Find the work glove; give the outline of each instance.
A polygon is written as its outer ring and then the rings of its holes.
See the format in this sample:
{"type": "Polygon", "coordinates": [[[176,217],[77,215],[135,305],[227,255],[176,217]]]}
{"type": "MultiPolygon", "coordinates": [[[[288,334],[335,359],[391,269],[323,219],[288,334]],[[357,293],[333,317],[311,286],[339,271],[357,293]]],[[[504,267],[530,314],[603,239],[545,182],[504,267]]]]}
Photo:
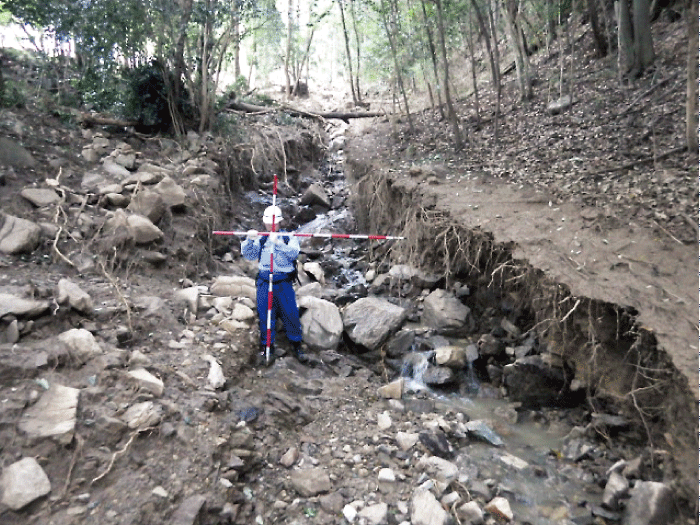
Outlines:
{"type": "Polygon", "coordinates": [[[269,241],[276,245],[279,244],[280,239],[277,232],[271,232],[269,235],[269,241]]]}
{"type": "Polygon", "coordinates": [[[246,236],[247,240],[249,240],[253,241],[257,240],[259,236],[257,230],[252,229],[248,231],[246,236]]]}

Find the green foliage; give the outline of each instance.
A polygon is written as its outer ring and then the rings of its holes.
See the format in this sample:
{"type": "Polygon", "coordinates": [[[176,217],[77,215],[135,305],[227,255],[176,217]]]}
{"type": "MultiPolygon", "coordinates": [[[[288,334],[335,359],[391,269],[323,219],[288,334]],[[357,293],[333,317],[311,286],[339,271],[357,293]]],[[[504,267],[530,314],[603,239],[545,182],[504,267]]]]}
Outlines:
{"type": "Polygon", "coordinates": [[[25,107],[27,100],[26,87],[10,80],[4,80],[4,88],[0,94],[0,107],[7,108],[20,108],[25,107]]]}

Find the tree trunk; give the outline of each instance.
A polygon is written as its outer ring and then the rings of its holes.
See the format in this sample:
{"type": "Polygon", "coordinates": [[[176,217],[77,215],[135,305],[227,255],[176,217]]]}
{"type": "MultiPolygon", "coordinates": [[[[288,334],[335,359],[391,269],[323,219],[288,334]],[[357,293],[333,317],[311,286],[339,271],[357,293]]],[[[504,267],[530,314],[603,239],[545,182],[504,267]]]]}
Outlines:
{"type": "Polygon", "coordinates": [[[688,46],[687,69],[687,88],[686,111],[686,134],[688,150],[696,159],[698,156],[698,32],[698,2],[694,0],[687,1],[687,22],[688,46]]]}
{"type": "MultiPolygon", "coordinates": [[[[389,21],[389,15],[385,1],[381,0],[381,9],[383,20],[393,59],[396,78],[398,85],[402,95],[411,133],[414,134],[415,130],[409,106],[398,56],[397,47],[395,41],[395,23],[389,21]]],[[[392,20],[395,16],[392,5],[392,12],[391,14],[392,20]]]]}
{"type": "Polygon", "coordinates": [[[635,77],[639,76],[648,67],[653,64],[655,56],[651,31],[650,8],[650,4],[649,0],[633,0],[633,17],[635,66],[633,72],[635,77]]]}
{"type": "Polygon", "coordinates": [[[355,0],[350,0],[351,14],[353,25],[353,30],[355,38],[356,52],[355,82],[355,87],[358,103],[362,104],[362,95],[360,85],[361,54],[361,42],[358,27],[357,15],[355,5],[355,0]]]}
{"type": "Polygon", "coordinates": [[[532,96],[529,61],[521,35],[522,31],[518,18],[518,6],[515,0],[504,0],[504,6],[506,22],[515,57],[516,69],[519,89],[522,100],[529,100],[532,96]]]}
{"type": "Polygon", "coordinates": [[[425,3],[425,0],[421,0],[423,19],[423,24],[426,32],[430,55],[432,63],[436,86],[437,86],[437,101],[440,114],[444,120],[445,117],[442,105],[442,99],[439,87],[440,80],[439,79],[438,69],[437,54],[432,33],[428,19],[425,3]]]}
{"type": "Polygon", "coordinates": [[[484,36],[485,46],[486,46],[493,85],[494,89],[498,89],[497,86],[500,82],[499,67],[496,62],[491,43],[491,32],[487,27],[485,21],[477,3],[476,0],[470,0],[481,31],[484,36]]]}
{"type": "Polygon", "coordinates": [[[596,50],[596,56],[599,58],[606,56],[608,51],[607,40],[601,29],[598,14],[596,2],[598,0],[586,0],[587,11],[591,26],[596,50]]]}
{"type": "Polygon", "coordinates": [[[343,0],[337,0],[340,12],[344,38],[347,64],[349,73],[349,80],[351,89],[351,93],[354,105],[357,105],[358,99],[355,89],[353,78],[352,56],[349,42],[349,38],[344,13],[343,0]]]}
{"type": "Polygon", "coordinates": [[[626,0],[619,0],[615,2],[615,8],[618,25],[618,76],[621,84],[623,79],[631,69],[634,63],[634,41],[632,31],[632,24],[628,1],[626,0]]]}
{"type": "Polygon", "coordinates": [[[293,0],[288,0],[288,29],[286,47],[286,52],[284,68],[285,72],[285,99],[288,101],[291,95],[290,70],[289,72],[290,66],[292,48],[293,26],[293,0]]]}
{"type": "Polygon", "coordinates": [[[490,30],[490,34],[493,39],[493,58],[496,66],[494,70],[497,76],[496,93],[496,106],[494,118],[494,141],[498,143],[498,136],[500,112],[500,107],[502,95],[502,89],[500,67],[500,53],[498,45],[498,41],[496,25],[492,5],[490,2],[488,5],[488,13],[490,30]]]}
{"type": "Polygon", "coordinates": [[[479,99],[479,92],[476,71],[476,61],[474,51],[472,28],[472,20],[470,15],[469,20],[469,28],[464,27],[466,26],[462,22],[462,31],[465,37],[471,65],[471,72],[475,105],[475,109],[477,121],[477,125],[479,125],[481,121],[479,99]]]}
{"type": "Polygon", "coordinates": [[[465,146],[459,124],[459,120],[454,108],[450,94],[449,83],[449,66],[446,47],[442,4],[442,0],[436,0],[436,6],[438,18],[438,31],[442,62],[443,62],[443,90],[448,113],[448,118],[452,124],[455,142],[455,149],[460,150],[465,146]]]}

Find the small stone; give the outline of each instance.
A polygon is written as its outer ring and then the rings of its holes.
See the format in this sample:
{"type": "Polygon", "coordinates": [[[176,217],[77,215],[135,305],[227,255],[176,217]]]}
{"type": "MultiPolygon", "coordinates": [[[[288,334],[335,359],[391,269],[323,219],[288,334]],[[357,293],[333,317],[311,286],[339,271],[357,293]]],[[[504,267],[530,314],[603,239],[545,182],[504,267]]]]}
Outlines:
{"type": "Polygon", "coordinates": [[[378,388],[378,396],[387,399],[401,399],[403,393],[404,387],[404,378],[400,378],[390,383],[385,385],[378,388]]]}
{"type": "Polygon", "coordinates": [[[294,447],[290,447],[279,459],[279,463],[286,468],[288,468],[295,464],[299,456],[299,452],[298,448],[294,447]]]}
{"type": "Polygon", "coordinates": [[[164,382],[143,368],[139,368],[128,372],[128,376],[136,380],[140,389],[147,391],[153,394],[157,397],[159,397],[163,394],[164,388],[164,382]]]}
{"type": "Polygon", "coordinates": [[[391,468],[381,468],[378,473],[378,481],[383,482],[392,483],[396,481],[396,476],[391,468]]]}
{"type": "Polygon", "coordinates": [[[410,449],[418,442],[419,438],[419,433],[411,433],[398,431],[396,438],[396,441],[401,450],[406,451],[410,449]]]}
{"type": "Polygon", "coordinates": [[[514,516],[509,503],[507,499],[499,496],[494,498],[485,506],[485,510],[500,519],[504,519],[509,521],[512,520],[514,516]]]}
{"type": "Polygon", "coordinates": [[[388,430],[392,425],[392,421],[389,413],[385,411],[379,414],[378,415],[378,428],[381,430],[388,430]]]}

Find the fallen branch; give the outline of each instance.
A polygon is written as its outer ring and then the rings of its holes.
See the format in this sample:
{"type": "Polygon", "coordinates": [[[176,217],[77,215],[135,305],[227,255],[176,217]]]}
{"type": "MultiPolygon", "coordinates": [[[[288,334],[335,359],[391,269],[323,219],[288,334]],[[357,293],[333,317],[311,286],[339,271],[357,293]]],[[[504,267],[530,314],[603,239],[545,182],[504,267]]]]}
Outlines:
{"type": "Polygon", "coordinates": [[[632,168],[645,163],[661,160],[676,154],[687,150],[687,146],[681,146],[673,149],[661,154],[648,157],[634,161],[628,163],[620,166],[600,170],[587,174],[592,176],[619,171],[632,168]]]}
{"type": "Polygon", "coordinates": [[[80,123],[86,125],[110,125],[122,127],[132,127],[136,125],[137,121],[123,120],[95,113],[76,112],[76,115],[80,123]]]}
{"type": "Polygon", "coordinates": [[[349,119],[379,117],[386,116],[386,112],[333,112],[313,113],[286,106],[275,108],[250,104],[236,101],[232,101],[227,106],[227,111],[241,111],[246,113],[259,114],[263,114],[282,111],[291,115],[300,117],[320,119],[340,119],[347,123],[349,119]]]}

